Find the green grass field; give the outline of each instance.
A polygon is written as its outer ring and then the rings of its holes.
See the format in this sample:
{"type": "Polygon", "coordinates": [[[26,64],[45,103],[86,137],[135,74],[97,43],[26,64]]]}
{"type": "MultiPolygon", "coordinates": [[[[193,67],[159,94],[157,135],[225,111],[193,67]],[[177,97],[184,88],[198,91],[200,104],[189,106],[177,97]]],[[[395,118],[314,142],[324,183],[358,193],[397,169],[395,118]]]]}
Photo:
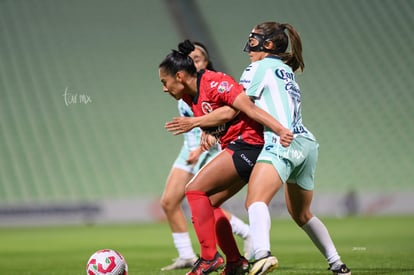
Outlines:
{"type": "MultiPolygon", "coordinates": [[[[120,251],[125,257],[128,263],[130,274],[163,274],[168,275],[185,274],[186,270],[165,272],[160,272],[160,267],[169,264],[176,255],[167,223],[150,224],[83,226],[48,227],[26,228],[0,228],[0,274],[8,275],[17,274],[21,275],[84,274],[86,262],[91,254],[96,250],[104,248],[112,248],[120,251]]],[[[326,218],[322,219],[328,227],[342,257],[352,270],[354,275],[363,274],[414,274],[414,217],[352,217],[339,219],[335,218],[326,218]]],[[[290,219],[273,220],[271,239],[273,252],[279,258],[280,268],[273,274],[324,274],[328,275],[327,264],[308,238],[290,219]]],[[[197,252],[199,246],[194,245],[197,252]]]]}

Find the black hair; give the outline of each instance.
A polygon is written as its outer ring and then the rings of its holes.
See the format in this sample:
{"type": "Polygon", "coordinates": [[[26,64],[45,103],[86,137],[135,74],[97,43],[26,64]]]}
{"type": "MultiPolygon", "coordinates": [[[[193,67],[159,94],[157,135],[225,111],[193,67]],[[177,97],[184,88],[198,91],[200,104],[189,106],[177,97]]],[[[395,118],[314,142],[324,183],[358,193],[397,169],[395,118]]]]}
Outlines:
{"type": "Polygon", "coordinates": [[[193,61],[189,55],[195,48],[193,44],[190,40],[186,40],[178,44],[178,50],[172,50],[172,52],[165,57],[163,61],[159,64],[159,68],[163,68],[167,73],[171,75],[175,75],[179,71],[184,71],[192,75],[196,75],[197,71],[193,61]]]}

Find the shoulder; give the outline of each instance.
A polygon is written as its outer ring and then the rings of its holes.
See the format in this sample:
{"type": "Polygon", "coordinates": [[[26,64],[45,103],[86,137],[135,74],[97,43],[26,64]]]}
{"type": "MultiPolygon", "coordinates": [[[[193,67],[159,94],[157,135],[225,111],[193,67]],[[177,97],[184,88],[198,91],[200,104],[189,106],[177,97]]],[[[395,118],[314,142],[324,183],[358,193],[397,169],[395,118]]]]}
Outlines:
{"type": "Polygon", "coordinates": [[[202,77],[202,85],[208,90],[213,91],[217,91],[218,93],[229,92],[233,87],[237,87],[238,86],[238,82],[231,76],[222,72],[216,72],[206,70],[202,77]]]}
{"type": "Polygon", "coordinates": [[[253,71],[254,70],[261,65],[260,64],[261,61],[257,61],[255,62],[254,62],[250,64],[245,68],[244,73],[253,71]]]}
{"type": "Polygon", "coordinates": [[[221,81],[222,80],[233,79],[231,76],[226,74],[222,72],[219,72],[206,70],[203,74],[202,77],[202,81],[205,82],[221,81]]]}
{"type": "Polygon", "coordinates": [[[253,62],[247,66],[243,72],[242,76],[245,78],[251,78],[263,69],[264,68],[269,66],[267,65],[266,64],[264,59],[262,60],[261,60],[253,62]]]}
{"type": "Polygon", "coordinates": [[[243,85],[246,88],[248,88],[251,84],[257,73],[259,66],[260,68],[261,61],[257,61],[248,65],[243,72],[240,78],[240,79],[239,83],[243,85]]]}

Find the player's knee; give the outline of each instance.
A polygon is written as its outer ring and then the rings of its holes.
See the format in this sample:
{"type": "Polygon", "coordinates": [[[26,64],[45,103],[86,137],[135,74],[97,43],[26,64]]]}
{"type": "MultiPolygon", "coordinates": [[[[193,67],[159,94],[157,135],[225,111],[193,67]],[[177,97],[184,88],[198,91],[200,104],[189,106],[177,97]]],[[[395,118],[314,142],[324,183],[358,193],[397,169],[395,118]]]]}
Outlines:
{"type": "Polygon", "coordinates": [[[313,217],[312,213],[308,211],[304,211],[296,213],[291,211],[290,214],[292,218],[298,226],[302,227],[304,225],[313,217]]]}
{"type": "Polygon", "coordinates": [[[161,198],[160,201],[160,205],[161,207],[164,211],[165,213],[168,203],[167,205],[167,201],[163,198],[161,198]]]}
{"type": "Polygon", "coordinates": [[[168,212],[172,209],[174,208],[174,203],[170,199],[166,197],[162,197],[160,200],[160,205],[164,212],[168,212]]]}

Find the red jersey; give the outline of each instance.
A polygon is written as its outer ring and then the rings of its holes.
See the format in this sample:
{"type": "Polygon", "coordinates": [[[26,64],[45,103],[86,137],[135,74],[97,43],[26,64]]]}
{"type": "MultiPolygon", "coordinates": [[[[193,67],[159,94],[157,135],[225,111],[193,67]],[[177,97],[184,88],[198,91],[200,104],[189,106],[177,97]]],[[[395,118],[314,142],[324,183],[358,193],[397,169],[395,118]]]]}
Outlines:
{"type": "MultiPolygon", "coordinates": [[[[232,77],[223,73],[206,70],[201,70],[197,76],[197,95],[193,97],[186,95],[182,98],[191,108],[195,117],[204,115],[222,106],[232,106],[234,100],[240,93],[244,92],[244,87],[236,82],[232,77]]],[[[220,126],[209,128],[203,128],[204,131],[215,136],[220,141],[222,148],[226,148],[231,141],[241,140],[247,143],[255,145],[261,145],[264,143],[263,138],[263,126],[259,123],[251,119],[241,111],[234,119],[220,126]]]]}

